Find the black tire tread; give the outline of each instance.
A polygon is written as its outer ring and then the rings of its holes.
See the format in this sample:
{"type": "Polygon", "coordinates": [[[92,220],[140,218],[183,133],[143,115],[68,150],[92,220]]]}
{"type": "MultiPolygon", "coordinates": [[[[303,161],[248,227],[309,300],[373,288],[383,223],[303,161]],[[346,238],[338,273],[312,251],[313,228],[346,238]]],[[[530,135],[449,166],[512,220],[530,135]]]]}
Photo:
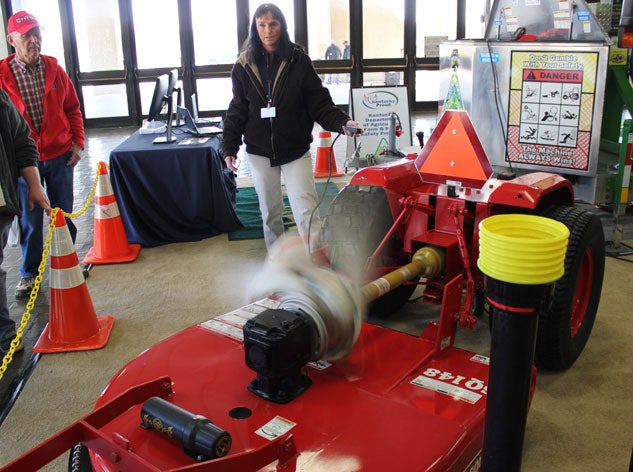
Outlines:
{"type": "Polygon", "coordinates": [[[549,306],[540,315],[535,360],[537,366],[551,370],[559,371],[571,367],[584,348],[589,338],[597,313],[602,288],[605,260],[604,233],[599,217],[587,211],[573,207],[557,207],[553,206],[543,210],[542,215],[565,224],[570,231],[570,236],[565,261],[565,274],[555,284],[549,306]],[[588,303],[582,326],[575,337],[571,337],[571,313],[579,272],[583,258],[590,248],[592,252],[594,266],[593,280],[588,303]]]}

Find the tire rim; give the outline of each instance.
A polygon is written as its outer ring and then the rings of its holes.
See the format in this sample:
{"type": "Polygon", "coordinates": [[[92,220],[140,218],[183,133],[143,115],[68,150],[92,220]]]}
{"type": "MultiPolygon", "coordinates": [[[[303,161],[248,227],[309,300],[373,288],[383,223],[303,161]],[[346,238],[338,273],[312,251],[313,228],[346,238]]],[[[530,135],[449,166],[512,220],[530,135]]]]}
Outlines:
{"type": "Polygon", "coordinates": [[[591,248],[588,248],[584,256],[580,269],[577,282],[572,306],[570,328],[572,338],[576,337],[583,324],[591,295],[591,289],[593,278],[594,269],[593,252],[591,248]]]}

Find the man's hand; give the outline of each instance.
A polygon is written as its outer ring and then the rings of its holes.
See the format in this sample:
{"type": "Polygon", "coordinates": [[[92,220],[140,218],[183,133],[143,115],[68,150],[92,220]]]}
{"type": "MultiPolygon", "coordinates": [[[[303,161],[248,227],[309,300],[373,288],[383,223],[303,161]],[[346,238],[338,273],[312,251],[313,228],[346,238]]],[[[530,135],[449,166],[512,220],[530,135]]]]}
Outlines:
{"type": "Polygon", "coordinates": [[[29,185],[28,196],[28,206],[30,211],[32,211],[35,203],[39,204],[45,211],[49,216],[51,209],[50,202],[45,190],[41,184],[37,185],[29,185]]]}
{"type": "Polygon", "coordinates": [[[28,207],[29,211],[32,211],[35,203],[39,204],[46,212],[46,213],[50,215],[51,207],[49,199],[43,186],[42,185],[39,173],[37,166],[29,166],[21,169],[20,174],[25,180],[28,186],[28,207]]]}
{"type": "Polygon", "coordinates": [[[70,166],[73,167],[78,164],[81,158],[80,154],[82,150],[80,146],[73,144],[70,149],[71,153],[71,157],[67,160],[66,166],[70,166]]]}

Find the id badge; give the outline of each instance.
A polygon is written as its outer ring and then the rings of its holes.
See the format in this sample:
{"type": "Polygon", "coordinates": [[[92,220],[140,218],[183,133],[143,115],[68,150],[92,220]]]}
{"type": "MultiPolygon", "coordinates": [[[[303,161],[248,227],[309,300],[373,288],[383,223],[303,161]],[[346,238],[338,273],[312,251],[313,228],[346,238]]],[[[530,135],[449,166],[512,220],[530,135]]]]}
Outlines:
{"type": "Polygon", "coordinates": [[[274,107],[264,107],[266,108],[261,108],[261,118],[274,118],[276,115],[276,108],[274,107]]]}

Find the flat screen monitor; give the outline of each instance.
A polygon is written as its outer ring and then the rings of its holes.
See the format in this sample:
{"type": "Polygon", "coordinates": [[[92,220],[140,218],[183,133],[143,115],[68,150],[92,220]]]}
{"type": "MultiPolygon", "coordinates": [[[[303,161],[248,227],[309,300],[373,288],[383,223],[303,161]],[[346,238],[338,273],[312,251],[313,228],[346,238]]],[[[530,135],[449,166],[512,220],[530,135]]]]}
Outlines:
{"type": "MultiPolygon", "coordinates": [[[[182,91],[180,87],[177,87],[178,77],[178,69],[174,69],[169,72],[168,96],[172,97],[174,92],[178,93],[177,94],[175,107],[171,107],[174,112],[178,108],[176,107],[182,106],[182,91]]],[[[183,124],[178,113],[174,113],[176,114],[176,119],[172,121],[172,126],[178,127],[183,124]]]]}
{"type": "Polygon", "coordinates": [[[168,86],[167,95],[171,97],[171,96],[176,89],[176,87],[178,79],[178,69],[172,69],[168,74],[169,79],[168,82],[168,86]]]}
{"type": "Polygon", "coordinates": [[[155,138],[153,142],[157,144],[164,143],[171,143],[176,140],[172,135],[172,116],[173,112],[172,97],[177,81],[177,68],[166,74],[157,77],[154,91],[148,117],[148,121],[152,121],[157,120],[165,104],[167,104],[167,117],[166,121],[167,125],[166,136],[155,138]]]}
{"type": "Polygon", "coordinates": [[[169,95],[170,78],[168,74],[164,74],[157,77],[151,103],[149,110],[148,121],[153,121],[158,119],[169,95]]]}

